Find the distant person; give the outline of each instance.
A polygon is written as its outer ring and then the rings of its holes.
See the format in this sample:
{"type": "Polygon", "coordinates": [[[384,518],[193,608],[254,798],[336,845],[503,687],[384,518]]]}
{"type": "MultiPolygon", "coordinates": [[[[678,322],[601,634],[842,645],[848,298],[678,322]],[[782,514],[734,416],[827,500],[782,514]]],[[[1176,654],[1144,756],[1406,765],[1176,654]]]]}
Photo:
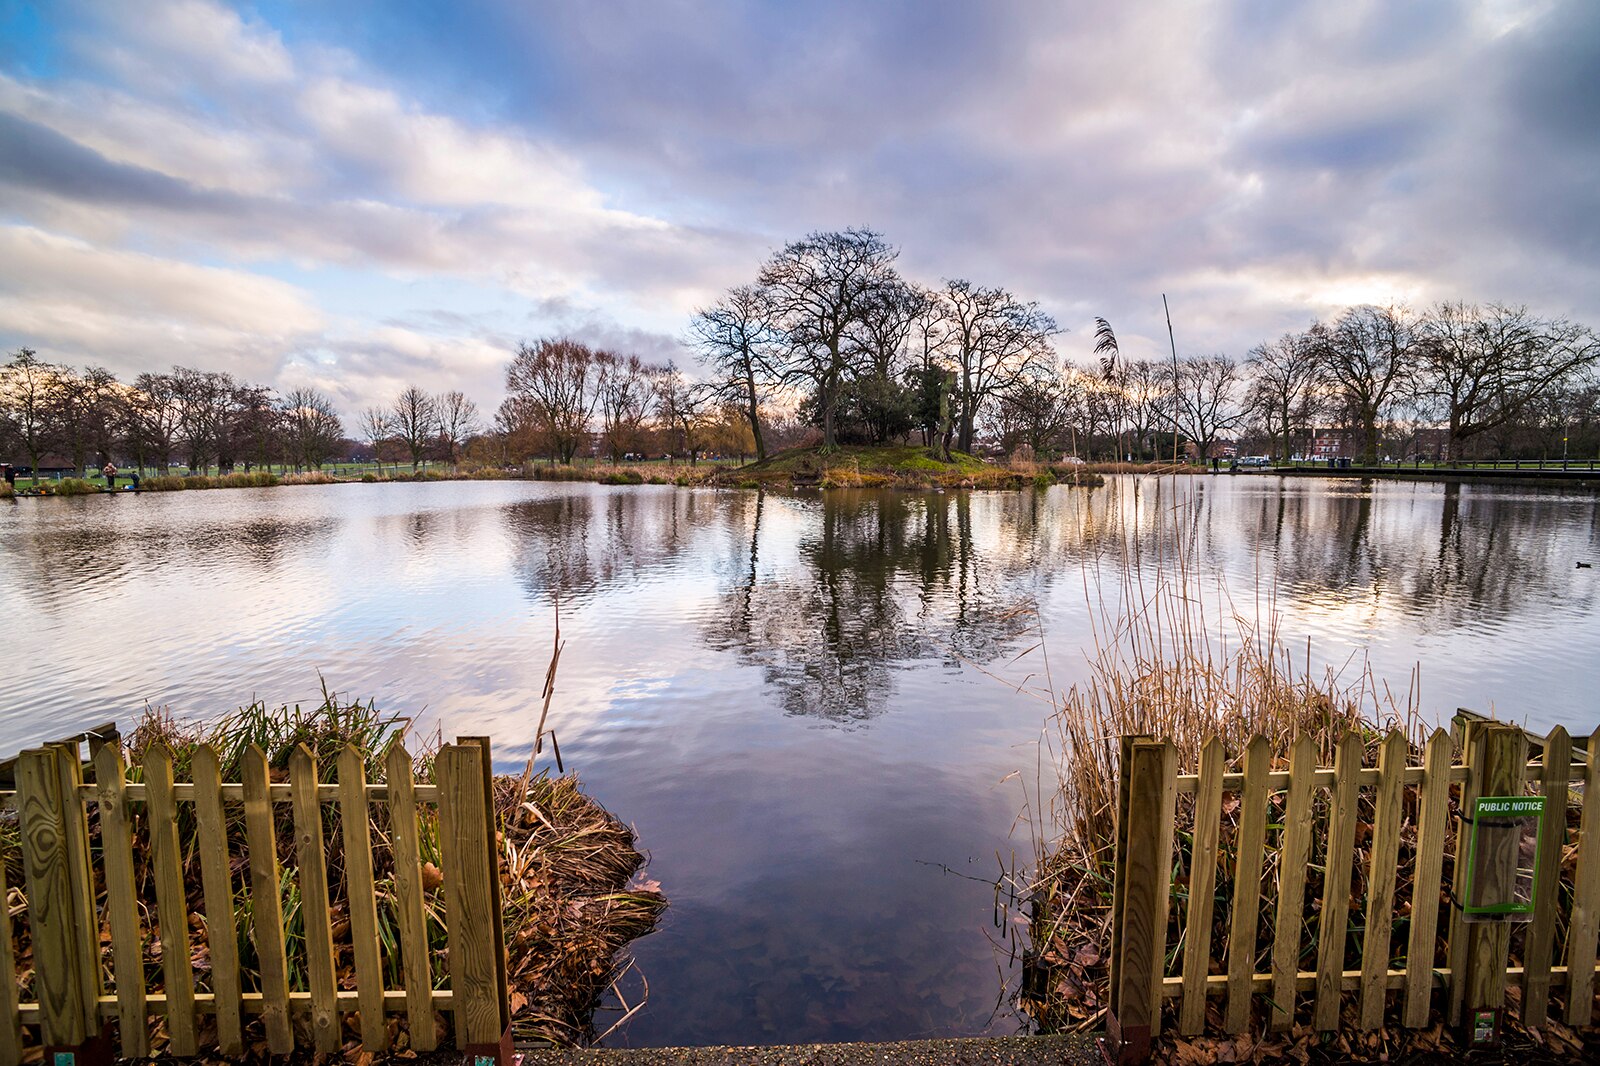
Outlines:
{"type": "Polygon", "coordinates": [[[141,475],[137,471],[130,476],[132,490],[136,493],[140,491],[140,485],[141,475]]]}
{"type": "Polygon", "coordinates": [[[114,490],[117,472],[117,468],[114,463],[108,460],[102,469],[102,473],[106,481],[106,485],[108,489],[114,490]]]}

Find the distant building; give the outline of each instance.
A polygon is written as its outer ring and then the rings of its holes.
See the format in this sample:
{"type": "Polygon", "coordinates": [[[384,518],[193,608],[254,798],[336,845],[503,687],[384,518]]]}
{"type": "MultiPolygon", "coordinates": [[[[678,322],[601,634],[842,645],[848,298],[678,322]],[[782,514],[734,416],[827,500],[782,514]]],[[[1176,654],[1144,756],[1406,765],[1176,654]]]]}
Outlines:
{"type": "Polygon", "coordinates": [[[1418,459],[1426,461],[1441,461],[1448,456],[1449,432],[1446,427],[1417,427],[1412,433],[1405,455],[1406,459],[1418,459]]]}
{"type": "Polygon", "coordinates": [[[1327,428],[1313,430],[1309,458],[1316,459],[1345,458],[1354,456],[1356,449],[1356,432],[1348,429],[1327,428]]]}
{"type": "Polygon", "coordinates": [[[84,473],[73,465],[71,457],[56,453],[45,453],[40,458],[40,470],[35,474],[27,455],[12,455],[8,463],[13,469],[15,476],[25,478],[58,479],[64,477],[80,477],[84,473]]]}

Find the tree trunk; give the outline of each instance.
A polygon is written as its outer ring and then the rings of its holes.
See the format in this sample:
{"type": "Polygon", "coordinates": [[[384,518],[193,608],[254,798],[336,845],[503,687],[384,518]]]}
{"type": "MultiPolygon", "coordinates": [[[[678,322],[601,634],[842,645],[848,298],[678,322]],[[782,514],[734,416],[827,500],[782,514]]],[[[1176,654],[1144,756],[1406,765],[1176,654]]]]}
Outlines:
{"type": "Polygon", "coordinates": [[[1363,425],[1365,437],[1362,456],[1363,463],[1369,465],[1375,464],[1377,460],[1377,444],[1376,409],[1369,409],[1363,413],[1363,425]]]}
{"type": "Polygon", "coordinates": [[[759,418],[759,406],[758,397],[753,377],[747,376],[748,415],[752,431],[757,462],[763,462],[766,457],[766,450],[759,418]]]}

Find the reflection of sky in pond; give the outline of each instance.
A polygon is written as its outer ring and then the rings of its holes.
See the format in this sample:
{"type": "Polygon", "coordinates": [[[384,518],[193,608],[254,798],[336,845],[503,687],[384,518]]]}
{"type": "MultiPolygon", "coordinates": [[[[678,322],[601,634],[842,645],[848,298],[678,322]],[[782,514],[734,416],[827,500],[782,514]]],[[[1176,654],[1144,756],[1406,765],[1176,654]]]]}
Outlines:
{"type": "Polygon", "coordinates": [[[1587,733],[1597,723],[1584,654],[1597,646],[1596,573],[1573,565],[1600,555],[1595,497],[1567,491],[1254,478],[1114,480],[1096,492],[800,495],[519,483],[340,486],[25,501],[0,510],[0,630],[12,679],[0,717],[0,752],[113,717],[129,722],[147,700],[189,715],[217,714],[253,697],[282,702],[315,696],[318,679],[454,733],[492,733],[503,767],[527,757],[552,635],[552,593],[560,588],[564,650],[552,718],[564,753],[599,799],[636,825],[674,907],[662,930],[637,945],[652,999],[619,1039],[636,1044],[888,1037],[1014,1030],[1014,1016],[993,1013],[1006,967],[993,949],[992,890],[978,882],[1028,842],[1007,837],[1021,798],[1015,770],[1032,779],[1042,705],[1003,682],[1037,684],[1043,668],[1029,604],[1038,601],[1056,685],[1082,677],[1091,619],[1086,597],[1116,597],[1125,563],[1146,579],[1181,564],[1207,588],[1220,575],[1238,610],[1275,596],[1285,641],[1335,664],[1362,650],[1400,691],[1420,659],[1424,707],[1436,716],[1462,704],[1587,733]]]}

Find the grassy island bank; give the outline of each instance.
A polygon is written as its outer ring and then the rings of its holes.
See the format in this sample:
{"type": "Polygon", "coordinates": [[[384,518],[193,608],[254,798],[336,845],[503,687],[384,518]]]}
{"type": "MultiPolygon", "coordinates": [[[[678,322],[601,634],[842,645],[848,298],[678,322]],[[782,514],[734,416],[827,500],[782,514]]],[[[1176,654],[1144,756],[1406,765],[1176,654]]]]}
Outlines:
{"type": "Polygon", "coordinates": [[[1081,469],[1081,464],[1016,463],[991,463],[965,453],[953,452],[947,461],[933,449],[912,445],[842,446],[829,450],[818,448],[790,449],[755,464],[717,471],[710,483],[741,487],[818,486],[823,488],[1008,489],[1066,484],[1089,486],[1103,484],[1101,476],[1081,469]]]}
{"type": "MultiPolygon", "coordinates": [[[[1101,471],[1164,474],[1183,469],[1160,465],[1112,464],[1103,468],[1078,462],[988,461],[958,451],[945,461],[935,449],[913,445],[847,446],[791,449],[752,464],[736,465],[727,461],[664,461],[612,463],[598,460],[562,464],[529,461],[520,468],[478,467],[447,473],[439,470],[341,476],[315,471],[282,474],[264,471],[218,474],[154,475],[141,479],[139,492],[155,492],[306,485],[477,480],[528,480],[630,485],[714,486],[724,488],[810,488],[997,489],[1045,488],[1057,484],[1090,487],[1104,484],[1101,471]]],[[[98,480],[68,478],[31,485],[17,495],[91,495],[110,491],[98,480]]]]}

